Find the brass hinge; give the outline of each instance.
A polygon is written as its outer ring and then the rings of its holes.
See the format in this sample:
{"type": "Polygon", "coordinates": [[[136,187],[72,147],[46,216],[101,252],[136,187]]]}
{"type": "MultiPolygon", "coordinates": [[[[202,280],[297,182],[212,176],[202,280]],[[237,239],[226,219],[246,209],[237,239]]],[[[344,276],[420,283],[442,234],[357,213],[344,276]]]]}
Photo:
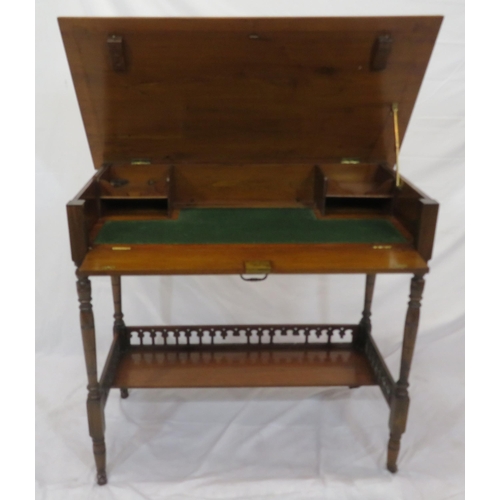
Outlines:
{"type": "Polygon", "coordinates": [[[147,165],[151,164],[151,160],[147,159],[132,159],[131,161],[131,165],[147,165]]]}
{"type": "Polygon", "coordinates": [[[341,164],[358,164],[360,163],[360,159],[358,158],[352,158],[346,157],[341,159],[341,164]]]}

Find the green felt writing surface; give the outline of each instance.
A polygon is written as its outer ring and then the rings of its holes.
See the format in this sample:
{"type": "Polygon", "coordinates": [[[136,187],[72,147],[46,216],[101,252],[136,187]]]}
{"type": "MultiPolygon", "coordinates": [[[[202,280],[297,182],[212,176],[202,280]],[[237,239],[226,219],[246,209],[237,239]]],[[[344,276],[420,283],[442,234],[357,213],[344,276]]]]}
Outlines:
{"type": "Polygon", "coordinates": [[[379,244],[402,243],[406,240],[393,224],[385,219],[317,219],[313,211],[309,209],[259,209],[255,208],[241,209],[202,209],[181,209],[178,219],[150,220],[106,221],[94,242],[98,244],[215,244],[248,243],[368,243],[379,244]]]}

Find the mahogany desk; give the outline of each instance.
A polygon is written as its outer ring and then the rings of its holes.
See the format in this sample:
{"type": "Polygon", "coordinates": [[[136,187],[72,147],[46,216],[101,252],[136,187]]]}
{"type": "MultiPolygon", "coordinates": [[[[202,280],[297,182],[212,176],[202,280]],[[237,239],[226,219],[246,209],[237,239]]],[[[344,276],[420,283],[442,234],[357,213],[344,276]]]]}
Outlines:
{"type": "Polygon", "coordinates": [[[408,378],[415,344],[424,279],[432,253],[438,205],[399,174],[398,153],[441,21],[440,17],[403,17],[399,18],[256,19],[209,19],[61,18],[59,22],[96,171],[91,180],[67,206],[72,257],[77,269],[81,327],[88,380],[87,409],[99,484],[106,484],[104,408],[110,389],[117,388],[125,398],[131,388],[297,386],[347,386],[378,385],[390,408],[387,468],[395,473],[401,437],[405,429],[409,405],[408,378]],[[126,326],[121,303],[121,275],[238,274],[254,280],[270,274],[366,274],[366,290],[361,320],[350,324],[300,325],[126,326]],[[372,337],[370,318],[375,279],[378,273],[404,273],[412,276],[399,375],[393,379],[372,337]],[[101,375],[97,371],[95,333],[91,299],[91,276],[111,276],[114,302],[113,341],[101,375]]]}

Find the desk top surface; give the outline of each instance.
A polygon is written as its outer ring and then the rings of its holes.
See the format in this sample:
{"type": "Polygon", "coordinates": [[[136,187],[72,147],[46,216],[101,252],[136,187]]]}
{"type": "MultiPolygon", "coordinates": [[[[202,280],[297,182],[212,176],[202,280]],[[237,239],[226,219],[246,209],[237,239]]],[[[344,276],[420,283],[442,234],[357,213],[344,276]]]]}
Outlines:
{"type": "Polygon", "coordinates": [[[137,220],[112,220],[105,223],[96,238],[95,244],[238,244],[353,243],[385,244],[406,243],[406,239],[389,218],[336,218],[318,219],[313,210],[297,208],[225,208],[213,209],[203,208],[201,209],[181,209],[175,219],[137,220]]]}
{"type": "Polygon", "coordinates": [[[126,275],[245,274],[245,263],[253,261],[268,261],[274,274],[327,273],[402,273],[427,272],[428,266],[390,217],[368,218],[317,219],[309,209],[190,209],[180,211],[176,219],[158,220],[108,221],[103,225],[79,270],[84,275],[126,275]]]}

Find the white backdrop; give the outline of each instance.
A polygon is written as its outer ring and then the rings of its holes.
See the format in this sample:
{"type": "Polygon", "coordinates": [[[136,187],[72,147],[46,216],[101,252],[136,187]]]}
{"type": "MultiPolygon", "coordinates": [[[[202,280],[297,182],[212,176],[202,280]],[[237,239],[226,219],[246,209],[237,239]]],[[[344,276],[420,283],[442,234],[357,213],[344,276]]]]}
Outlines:
{"type": "MultiPolygon", "coordinates": [[[[458,499],[463,497],[464,355],[464,7],[462,1],[387,0],[371,1],[179,1],[121,1],[47,0],[37,2],[36,66],[37,86],[36,206],[37,440],[37,497],[43,499],[101,498],[106,499],[330,499],[458,499]],[[122,401],[112,392],[106,407],[109,485],[95,486],[95,471],[85,413],[86,382],[79,328],[74,269],[70,256],[65,204],[94,172],[56,20],[59,16],[295,16],[442,14],[445,18],[402,149],[401,163],[403,174],[441,203],[435,251],[424,295],[420,330],[410,380],[412,401],[407,431],[403,437],[399,473],[393,476],[384,469],[388,429],[388,409],[377,388],[346,389],[332,388],[132,391],[129,399],[122,401]]],[[[235,277],[124,278],[124,308],[128,324],[156,324],[358,322],[361,314],[364,278],[360,276],[272,276],[261,284],[248,284],[235,277]]],[[[397,370],[410,276],[379,276],[374,299],[374,334],[391,370],[397,370]]],[[[100,363],[105,356],[111,337],[111,290],[107,278],[92,279],[100,363]]]]}

